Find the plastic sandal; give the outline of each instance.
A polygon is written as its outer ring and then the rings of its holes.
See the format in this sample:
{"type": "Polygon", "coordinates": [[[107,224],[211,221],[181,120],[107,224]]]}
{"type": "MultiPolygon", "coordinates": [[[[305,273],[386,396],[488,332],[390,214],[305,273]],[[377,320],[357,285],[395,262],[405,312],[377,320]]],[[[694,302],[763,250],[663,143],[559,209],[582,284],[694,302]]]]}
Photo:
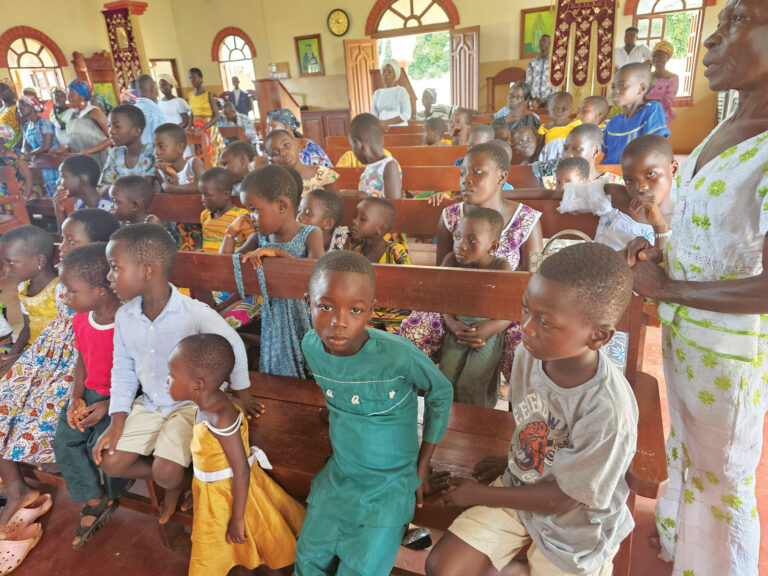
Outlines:
{"type": "Polygon", "coordinates": [[[17,532],[17,540],[7,540],[0,542],[0,576],[4,576],[14,571],[20,565],[30,552],[37,544],[42,536],[42,527],[38,522],[25,527],[17,532]]]}
{"type": "Polygon", "coordinates": [[[18,510],[11,518],[7,525],[0,533],[0,541],[5,540],[19,540],[18,533],[49,511],[52,506],[52,499],[51,495],[46,493],[41,495],[26,507],[18,510]]]}
{"type": "Polygon", "coordinates": [[[73,545],[73,549],[78,549],[85,545],[111,517],[114,512],[119,505],[119,501],[117,500],[110,504],[105,495],[101,502],[95,506],[85,505],[80,514],[81,517],[88,516],[97,518],[91,526],[78,525],[74,536],[79,539],[77,543],[73,545]]]}

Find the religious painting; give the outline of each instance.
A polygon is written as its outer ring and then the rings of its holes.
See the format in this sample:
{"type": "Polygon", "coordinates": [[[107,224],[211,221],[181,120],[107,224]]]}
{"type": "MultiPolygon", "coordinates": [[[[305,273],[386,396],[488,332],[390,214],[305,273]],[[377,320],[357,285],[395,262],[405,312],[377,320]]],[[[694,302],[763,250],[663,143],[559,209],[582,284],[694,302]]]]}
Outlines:
{"type": "Polygon", "coordinates": [[[117,106],[118,104],[115,93],[113,84],[110,82],[105,83],[93,83],[93,90],[94,94],[98,94],[104,97],[109,104],[113,107],[117,106]]]}
{"type": "Polygon", "coordinates": [[[544,7],[522,10],[521,15],[520,48],[520,58],[532,57],[540,54],[539,43],[542,36],[547,35],[552,36],[554,29],[556,15],[554,10],[547,6],[544,7]]]}
{"type": "Polygon", "coordinates": [[[294,37],[298,63],[299,76],[303,77],[308,76],[320,76],[325,74],[322,54],[321,39],[319,34],[304,36],[294,37]]]}

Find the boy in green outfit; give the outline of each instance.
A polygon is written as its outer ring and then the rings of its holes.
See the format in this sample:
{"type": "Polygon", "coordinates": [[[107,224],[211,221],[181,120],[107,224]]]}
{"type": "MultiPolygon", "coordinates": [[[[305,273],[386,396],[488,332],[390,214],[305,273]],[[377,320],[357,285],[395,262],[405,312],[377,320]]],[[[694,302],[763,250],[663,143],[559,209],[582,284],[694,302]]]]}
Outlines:
{"type": "Polygon", "coordinates": [[[366,258],[350,251],[335,251],[326,254],[315,264],[307,297],[314,329],[303,338],[302,347],[306,360],[326,398],[333,454],[312,482],[307,514],[298,542],[295,576],[362,574],[369,576],[387,576],[392,569],[406,525],[413,515],[415,505],[421,507],[423,493],[428,480],[431,457],[447,426],[453,395],[452,385],[425,355],[408,340],[386,332],[365,328],[375,305],[375,271],[366,258]],[[425,392],[423,439],[420,448],[417,433],[417,397],[420,390],[425,392]]]}

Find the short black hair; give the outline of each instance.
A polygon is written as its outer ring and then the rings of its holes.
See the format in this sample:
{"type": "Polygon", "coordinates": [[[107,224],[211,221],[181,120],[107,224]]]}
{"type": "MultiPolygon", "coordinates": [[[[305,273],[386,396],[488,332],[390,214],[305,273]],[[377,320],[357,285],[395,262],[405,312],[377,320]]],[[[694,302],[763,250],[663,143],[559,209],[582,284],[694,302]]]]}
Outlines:
{"type": "Polygon", "coordinates": [[[290,175],[293,179],[296,184],[297,190],[297,200],[296,205],[298,208],[298,203],[303,195],[304,183],[303,179],[301,175],[297,170],[290,166],[284,166],[283,167],[290,175]]]}
{"type": "Polygon", "coordinates": [[[582,104],[589,102],[595,102],[599,104],[603,111],[603,114],[607,116],[610,110],[610,105],[606,98],[602,96],[598,95],[592,95],[583,99],[582,104]]]}
{"type": "Polygon", "coordinates": [[[382,223],[386,226],[386,233],[391,231],[396,221],[397,214],[395,206],[392,202],[385,198],[381,197],[369,197],[363,199],[360,203],[368,203],[380,209],[383,219],[382,223]]]}
{"type": "Polygon", "coordinates": [[[512,160],[513,156],[513,150],[511,146],[507,140],[494,138],[487,143],[502,148],[505,153],[509,159],[507,163],[507,170],[508,170],[512,160]]]}
{"type": "Polygon", "coordinates": [[[602,145],[603,137],[603,131],[598,125],[592,124],[581,124],[573,129],[566,138],[566,140],[572,137],[580,137],[591,146],[599,147],[602,145]]]}
{"type": "Polygon", "coordinates": [[[499,240],[504,227],[504,220],[500,212],[494,209],[478,206],[469,206],[470,209],[465,212],[463,219],[472,219],[481,220],[487,223],[491,228],[492,238],[499,240]]]}
{"type": "Polygon", "coordinates": [[[629,143],[623,151],[621,157],[622,161],[626,158],[636,157],[640,155],[646,155],[652,153],[657,153],[663,156],[670,164],[675,160],[673,148],[667,138],[658,134],[648,134],[639,137],[629,143]]]}
{"type": "Polygon", "coordinates": [[[256,155],[256,151],[250,142],[242,141],[235,141],[226,146],[223,153],[227,153],[234,157],[241,156],[245,156],[250,162],[256,155]]]}
{"type": "Polygon", "coordinates": [[[139,91],[143,92],[150,87],[151,84],[155,83],[155,81],[151,75],[145,74],[141,74],[136,80],[136,86],[139,91]]]}
{"type": "Polygon", "coordinates": [[[0,243],[9,244],[17,242],[21,245],[23,253],[31,257],[35,257],[41,255],[46,257],[49,263],[53,263],[54,251],[54,243],[50,234],[37,226],[29,225],[23,225],[12,229],[0,236],[0,243]]]}
{"type": "Polygon", "coordinates": [[[265,149],[268,147],[267,144],[270,141],[276,136],[280,135],[288,137],[292,140],[296,140],[295,135],[291,132],[287,130],[281,129],[277,129],[269,132],[266,136],[264,140],[264,145],[265,149]]]}
{"type": "Polygon", "coordinates": [[[555,99],[560,98],[567,98],[571,103],[571,107],[573,104],[573,96],[569,92],[565,91],[558,91],[549,96],[548,105],[552,103],[555,99]]]}
{"type": "Polygon", "coordinates": [[[172,123],[166,123],[157,127],[153,135],[166,135],[173,139],[178,144],[187,145],[187,138],[185,130],[181,128],[178,124],[172,123]]]}
{"type": "Polygon", "coordinates": [[[474,117],[474,114],[472,110],[468,108],[461,107],[454,111],[453,115],[455,118],[455,115],[461,113],[461,114],[465,114],[467,116],[467,120],[471,123],[474,117]]]}
{"type": "Polygon", "coordinates": [[[106,256],[106,251],[107,242],[94,242],[74,248],[66,253],[60,264],[60,269],[68,271],[75,274],[90,286],[96,288],[109,288],[111,282],[107,279],[110,269],[106,256]]]}
{"type": "Polygon", "coordinates": [[[298,205],[298,194],[296,182],[289,172],[283,166],[275,165],[264,165],[248,173],[244,178],[242,182],[242,190],[248,193],[253,193],[271,202],[275,201],[280,197],[285,197],[290,201],[295,210],[298,205]]]}
{"type": "Polygon", "coordinates": [[[69,156],[63,160],[62,165],[75,177],[85,176],[91,186],[97,186],[101,175],[101,169],[98,162],[90,156],[79,154],[81,155],[69,156]]]}
{"type": "Polygon", "coordinates": [[[645,84],[646,90],[650,90],[651,87],[652,77],[651,67],[642,62],[633,62],[626,64],[619,69],[619,72],[627,72],[638,79],[641,82],[645,84]]]}
{"type": "MultiPolygon", "coordinates": [[[[491,139],[495,139],[495,131],[492,125],[486,124],[477,124],[471,127],[470,133],[483,134],[487,135],[491,139]]],[[[502,124],[505,126],[506,128],[506,124],[502,124]]]]}
{"type": "Polygon", "coordinates": [[[525,99],[528,103],[533,99],[533,94],[530,85],[525,82],[521,81],[517,81],[510,84],[510,91],[515,88],[519,88],[523,90],[525,99]]]}
{"type": "Polygon", "coordinates": [[[508,171],[510,168],[510,161],[508,156],[506,150],[497,144],[492,142],[487,142],[470,147],[467,151],[467,155],[472,154],[478,154],[483,153],[490,154],[494,162],[501,171],[508,171]]]}
{"type": "Polygon", "coordinates": [[[379,120],[374,115],[367,113],[362,113],[354,117],[350,123],[349,132],[349,136],[351,140],[365,141],[374,144],[383,145],[383,132],[379,120]]]}
{"type": "Polygon", "coordinates": [[[203,74],[201,70],[196,67],[192,67],[188,69],[188,74],[194,74],[200,77],[201,78],[203,78],[203,74]]]}
{"type": "Polygon", "coordinates": [[[625,29],[625,33],[631,31],[639,34],[639,29],[636,27],[632,26],[625,29]]]}
{"type": "Polygon", "coordinates": [[[69,220],[82,223],[86,233],[91,242],[107,242],[112,234],[120,227],[119,221],[110,213],[98,208],[88,208],[72,212],[66,219],[69,220]]]}
{"type": "Polygon", "coordinates": [[[318,260],[314,266],[309,283],[309,291],[311,295],[321,276],[328,272],[334,272],[355,273],[364,275],[368,277],[372,285],[375,295],[376,285],[376,275],[373,266],[366,257],[358,253],[347,250],[332,251],[325,254],[318,260]]]}
{"type": "Polygon", "coordinates": [[[431,117],[425,121],[424,125],[424,129],[428,131],[437,132],[441,134],[445,132],[447,127],[446,123],[444,119],[439,117],[431,117]]]}
{"type": "Polygon", "coordinates": [[[580,175],[582,176],[585,181],[589,181],[590,171],[590,166],[588,161],[582,157],[576,156],[561,159],[556,170],[577,170],[580,175]]]}
{"type": "Polygon", "coordinates": [[[188,335],[180,341],[175,347],[183,356],[187,370],[192,377],[201,379],[207,383],[211,383],[218,387],[224,382],[229,380],[235,365],[235,353],[229,341],[222,335],[210,333],[188,335]]]}
{"type": "Polygon", "coordinates": [[[115,191],[119,190],[120,193],[125,195],[129,200],[134,202],[144,209],[148,209],[154,197],[155,193],[154,187],[151,181],[147,178],[143,176],[133,175],[129,175],[118,178],[113,184],[115,191]]]}
{"type": "Polygon", "coordinates": [[[110,116],[121,114],[126,117],[133,126],[143,131],[146,126],[146,119],[144,113],[139,108],[134,105],[118,105],[110,111],[110,116]]]}
{"type": "Polygon", "coordinates": [[[330,218],[333,222],[334,227],[340,223],[344,215],[344,204],[340,196],[333,192],[320,188],[315,188],[306,194],[316,199],[320,203],[323,217],[330,218]]]}
{"type": "Polygon", "coordinates": [[[234,186],[234,177],[231,172],[221,167],[214,167],[204,171],[200,178],[200,183],[205,182],[210,182],[218,189],[224,191],[231,192],[234,186]]]}
{"type": "Polygon", "coordinates": [[[607,246],[592,241],[569,246],[560,250],[543,261],[536,274],[548,280],[562,285],[572,293],[572,302],[578,306],[579,312],[585,322],[597,325],[608,324],[615,325],[620,319],[629,303],[632,292],[632,272],[623,255],[607,246]]]}
{"type": "Polygon", "coordinates": [[[110,238],[110,242],[121,242],[125,244],[128,252],[135,263],[142,265],[148,265],[159,266],[169,279],[177,256],[177,246],[175,241],[163,227],[154,224],[140,223],[125,226],[114,232],[110,238]]]}

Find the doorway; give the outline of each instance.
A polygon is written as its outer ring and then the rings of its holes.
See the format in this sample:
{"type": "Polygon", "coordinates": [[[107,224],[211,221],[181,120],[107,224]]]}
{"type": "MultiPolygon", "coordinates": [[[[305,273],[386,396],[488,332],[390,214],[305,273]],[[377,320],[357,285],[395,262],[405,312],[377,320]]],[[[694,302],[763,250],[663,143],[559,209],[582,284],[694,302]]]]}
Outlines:
{"type": "MultiPolygon", "coordinates": [[[[150,59],[149,61],[151,74],[154,80],[157,82],[161,74],[165,74],[170,76],[176,80],[176,86],[180,87],[181,84],[177,66],[176,59],[150,59]]],[[[179,88],[177,88],[177,95],[183,98],[179,88]]]]}

